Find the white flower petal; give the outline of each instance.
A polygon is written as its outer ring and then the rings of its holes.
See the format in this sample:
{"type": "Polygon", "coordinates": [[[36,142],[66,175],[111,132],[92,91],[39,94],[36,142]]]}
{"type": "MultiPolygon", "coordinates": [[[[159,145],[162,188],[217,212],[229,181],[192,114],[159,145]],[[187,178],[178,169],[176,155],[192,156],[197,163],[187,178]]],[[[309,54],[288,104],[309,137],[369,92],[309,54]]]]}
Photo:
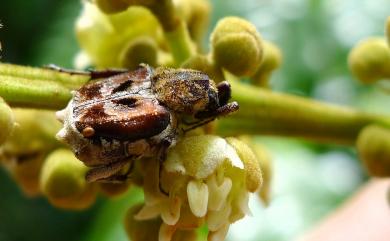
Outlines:
{"type": "Polygon", "coordinates": [[[160,185],[159,164],[157,159],[153,158],[154,159],[150,159],[144,160],[149,162],[151,163],[146,164],[145,167],[145,173],[147,173],[147,178],[144,178],[144,195],[145,203],[148,205],[155,205],[163,200],[165,197],[160,191],[160,185]]]}
{"type": "Polygon", "coordinates": [[[161,217],[164,222],[165,223],[169,225],[175,225],[179,219],[180,218],[181,200],[178,196],[171,198],[170,197],[168,201],[164,202],[164,204],[162,207],[161,213],[161,217]]]}
{"type": "Polygon", "coordinates": [[[239,201],[238,205],[243,213],[247,215],[252,216],[252,214],[249,207],[249,193],[244,191],[238,200],[239,201]]]}
{"type": "Polygon", "coordinates": [[[208,209],[214,211],[220,210],[225,202],[227,197],[230,192],[232,186],[232,182],[230,178],[224,178],[222,184],[218,186],[216,175],[212,175],[209,179],[208,177],[207,183],[209,190],[209,198],[208,209]]]}
{"type": "Polygon", "coordinates": [[[164,169],[168,172],[177,172],[183,174],[185,174],[186,170],[182,162],[178,153],[173,151],[169,152],[168,153],[167,159],[164,163],[164,169]]]}
{"type": "Polygon", "coordinates": [[[145,220],[154,218],[160,215],[160,206],[158,205],[144,205],[138,213],[134,215],[134,219],[137,220],[145,220]]]}
{"type": "Polygon", "coordinates": [[[240,169],[244,169],[244,164],[233,147],[231,145],[227,144],[226,143],[226,148],[225,153],[228,159],[231,163],[233,167],[236,167],[240,169]]]}
{"type": "Polygon", "coordinates": [[[232,147],[222,137],[207,135],[202,135],[198,136],[191,136],[185,137],[179,141],[176,145],[169,149],[164,167],[168,172],[178,172],[199,179],[205,179],[214,172],[220,166],[224,163],[227,159],[231,161],[234,166],[243,167],[242,163],[232,147]]]}
{"type": "Polygon", "coordinates": [[[227,222],[226,224],[221,227],[221,228],[214,232],[209,232],[208,237],[208,241],[224,241],[230,226],[227,222]]]}
{"type": "Polygon", "coordinates": [[[210,231],[216,231],[220,229],[223,225],[228,224],[229,224],[229,216],[231,212],[231,205],[226,203],[221,210],[217,211],[209,211],[207,215],[207,224],[210,231]]]}
{"type": "Polygon", "coordinates": [[[231,204],[232,206],[232,210],[231,214],[229,218],[230,223],[232,223],[242,218],[246,215],[252,215],[248,205],[249,197],[249,196],[248,192],[241,192],[235,194],[235,198],[232,202],[231,204]]]}
{"type": "Polygon", "coordinates": [[[187,190],[188,202],[191,210],[194,215],[198,217],[204,217],[207,211],[208,197],[209,195],[208,186],[204,183],[200,181],[190,181],[187,186],[187,190]]]}

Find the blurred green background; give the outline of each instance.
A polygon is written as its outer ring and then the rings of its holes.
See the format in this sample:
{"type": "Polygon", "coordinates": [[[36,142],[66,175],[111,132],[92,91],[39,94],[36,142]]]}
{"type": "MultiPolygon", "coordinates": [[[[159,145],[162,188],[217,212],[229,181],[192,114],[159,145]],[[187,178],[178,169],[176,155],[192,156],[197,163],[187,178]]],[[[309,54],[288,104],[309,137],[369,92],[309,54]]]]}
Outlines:
{"type": "MultiPolygon", "coordinates": [[[[244,17],[254,23],[264,38],[273,41],[281,48],[284,58],[282,66],[272,77],[271,86],[275,90],[322,100],[327,102],[346,105],[373,112],[390,112],[386,103],[390,102],[390,97],[375,86],[363,86],[351,77],[346,62],[348,51],[361,39],[371,36],[383,36],[385,18],[389,15],[390,4],[389,0],[362,0],[358,2],[351,0],[214,0],[210,31],[218,19],[224,16],[232,15],[244,17]]],[[[229,240],[256,240],[273,241],[292,240],[311,227],[357,189],[367,178],[358,161],[355,151],[351,148],[337,146],[313,144],[300,140],[272,137],[258,137],[258,141],[267,146],[273,157],[274,175],[271,206],[263,208],[255,197],[250,203],[253,215],[233,225],[228,236],[229,240]]],[[[23,241],[68,240],[87,241],[126,240],[122,224],[123,215],[127,207],[141,198],[141,193],[134,189],[120,199],[108,200],[102,198],[89,210],[82,212],[69,212],[52,208],[44,198],[29,199],[24,197],[5,171],[0,168],[0,241],[23,241]]],[[[66,67],[72,67],[73,58],[78,51],[78,47],[73,30],[73,24],[80,11],[80,0],[57,1],[41,0],[28,1],[20,0],[5,0],[0,3],[0,21],[4,26],[0,31],[0,38],[3,48],[0,61],[35,66],[51,63],[66,67]]]]}

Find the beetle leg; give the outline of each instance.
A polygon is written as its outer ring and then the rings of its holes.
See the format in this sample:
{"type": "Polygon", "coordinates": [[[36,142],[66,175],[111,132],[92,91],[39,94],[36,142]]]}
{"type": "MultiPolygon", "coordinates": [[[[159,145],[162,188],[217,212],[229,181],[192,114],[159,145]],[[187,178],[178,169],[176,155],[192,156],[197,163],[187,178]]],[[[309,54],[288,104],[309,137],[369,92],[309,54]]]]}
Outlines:
{"type": "MultiPolygon", "coordinates": [[[[135,164],[135,160],[131,160],[133,161],[130,161],[130,165],[127,171],[123,174],[121,174],[117,173],[111,176],[97,180],[98,182],[111,183],[123,183],[131,179],[131,178],[130,174],[133,172],[135,164]]],[[[119,169],[118,173],[120,171],[119,169]]]]}
{"type": "Polygon", "coordinates": [[[127,163],[128,165],[128,160],[124,160],[122,161],[118,161],[104,166],[98,167],[93,168],[88,171],[87,172],[85,177],[87,181],[87,182],[91,182],[109,179],[111,176],[115,176],[115,174],[119,172],[127,163]]]}
{"type": "Polygon", "coordinates": [[[218,108],[214,113],[215,117],[225,116],[238,110],[239,108],[239,107],[238,103],[234,101],[234,102],[229,103],[218,108]]]}
{"type": "Polygon", "coordinates": [[[53,64],[49,64],[49,65],[44,66],[44,68],[52,70],[63,73],[65,73],[73,75],[89,75],[91,80],[102,78],[106,78],[123,73],[129,72],[127,71],[129,70],[121,69],[115,69],[95,70],[88,70],[84,71],[80,70],[74,70],[63,68],[53,64]]]}
{"type": "Polygon", "coordinates": [[[206,120],[199,121],[194,123],[186,129],[183,129],[183,132],[187,132],[196,128],[204,125],[214,120],[218,117],[223,116],[225,116],[238,110],[239,106],[237,102],[232,102],[227,104],[216,109],[215,111],[211,112],[201,112],[195,115],[196,118],[204,119],[206,120]]]}
{"type": "Polygon", "coordinates": [[[159,163],[159,186],[160,192],[167,196],[169,196],[169,193],[165,191],[161,185],[161,175],[163,166],[163,162],[166,160],[167,152],[168,149],[171,144],[171,140],[169,138],[165,138],[167,139],[162,140],[162,145],[159,150],[157,155],[159,163]]]}
{"type": "Polygon", "coordinates": [[[216,119],[216,117],[212,117],[212,118],[202,121],[198,121],[193,123],[190,127],[189,126],[188,128],[181,130],[185,133],[192,130],[204,125],[205,125],[211,122],[216,119]]]}

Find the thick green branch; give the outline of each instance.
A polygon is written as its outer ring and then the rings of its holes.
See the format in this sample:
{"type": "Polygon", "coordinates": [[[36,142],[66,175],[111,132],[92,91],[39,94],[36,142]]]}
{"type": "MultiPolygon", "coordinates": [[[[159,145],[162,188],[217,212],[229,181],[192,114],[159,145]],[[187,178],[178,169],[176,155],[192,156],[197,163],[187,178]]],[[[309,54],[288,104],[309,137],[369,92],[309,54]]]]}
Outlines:
{"type": "Polygon", "coordinates": [[[72,75],[51,70],[39,68],[35,68],[6,64],[0,64],[0,96],[10,105],[14,107],[26,107],[50,109],[60,109],[65,106],[71,97],[70,90],[78,88],[89,79],[89,76],[81,75],[72,75]]]}
{"type": "MultiPolygon", "coordinates": [[[[333,143],[354,144],[359,131],[368,124],[377,124],[390,127],[390,116],[377,115],[361,112],[348,108],[335,106],[299,97],[278,93],[243,84],[235,80],[230,80],[233,91],[233,98],[240,103],[240,111],[229,117],[220,119],[216,132],[225,135],[254,134],[265,134],[308,138],[313,140],[333,143]]],[[[71,97],[70,90],[78,88],[90,78],[84,75],[73,75],[45,69],[25,67],[6,64],[0,64],[0,95],[10,105],[16,107],[30,107],[48,109],[60,109],[64,107],[71,97]]]]}
{"type": "Polygon", "coordinates": [[[354,144],[359,131],[365,126],[372,123],[376,123],[381,125],[390,127],[390,116],[384,116],[365,113],[348,108],[331,105],[304,98],[273,92],[263,89],[243,84],[235,80],[230,80],[233,92],[233,98],[239,103],[240,107],[239,112],[227,118],[223,118],[219,120],[217,129],[218,133],[225,135],[252,134],[262,134],[301,137],[319,141],[342,144],[354,144]]]}

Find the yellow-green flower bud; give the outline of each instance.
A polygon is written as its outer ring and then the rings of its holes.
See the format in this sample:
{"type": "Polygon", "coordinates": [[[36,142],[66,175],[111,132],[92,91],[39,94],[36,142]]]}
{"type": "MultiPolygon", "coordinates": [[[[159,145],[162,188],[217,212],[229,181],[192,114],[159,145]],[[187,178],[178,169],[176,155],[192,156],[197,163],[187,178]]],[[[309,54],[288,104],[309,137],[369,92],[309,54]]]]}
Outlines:
{"type": "Polygon", "coordinates": [[[94,203],[96,196],[96,189],[94,185],[86,182],[85,175],[88,169],[83,163],[78,160],[70,150],[64,149],[59,149],[50,154],[47,158],[42,169],[40,181],[40,186],[43,193],[48,199],[51,204],[60,208],[78,210],[88,208],[94,203]]]}
{"type": "Polygon", "coordinates": [[[369,38],[357,44],[352,50],[349,55],[348,60],[349,67],[351,71],[355,76],[359,80],[364,83],[372,83],[382,79],[390,78],[390,49],[385,39],[383,38],[369,38]]]}
{"type": "Polygon", "coordinates": [[[243,161],[246,173],[246,185],[247,189],[251,192],[254,192],[258,190],[262,184],[263,181],[262,174],[259,161],[258,161],[256,156],[248,145],[238,139],[231,137],[230,138],[226,138],[226,140],[236,151],[242,161],[243,161]]]}
{"type": "Polygon", "coordinates": [[[154,39],[150,37],[144,36],[146,37],[139,37],[133,40],[131,40],[129,44],[123,50],[119,57],[120,58],[119,63],[120,61],[122,67],[132,70],[136,69],[140,65],[138,64],[144,63],[154,67],[157,65],[157,53],[158,49],[154,39]]]}
{"type": "Polygon", "coordinates": [[[369,174],[374,176],[383,177],[390,177],[390,129],[384,127],[373,125],[364,128],[359,134],[357,142],[357,149],[362,160],[368,170],[369,174]]]}
{"type": "Polygon", "coordinates": [[[53,112],[39,110],[21,109],[13,109],[16,124],[11,135],[4,144],[0,147],[0,156],[3,163],[15,180],[20,186],[24,193],[30,196],[36,196],[39,192],[39,175],[43,161],[48,153],[61,145],[55,138],[55,133],[60,129],[60,123],[57,121],[53,112]]]}
{"type": "Polygon", "coordinates": [[[32,197],[36,196],[40,194],[39,181],[41,168],[45,159],[45,153],[31,153],[30,155],[26,154],[27,155],[21,155],[13,157],[8,157],[4,164],[23,192],[26,196],[32,197]]]}
{"type": "Polygon", "coordinates": [[[213,58],[216,64],[224,68],[230,72],[238,76],[252,76],[258,68],[260,66],[263,54],[263,49],[260,35],[253,24],[243,19],[236,17],[226,17],[218,22],[211,36],[211,46],[213,58]]]}
{"type": "Polygon", "coordinates": [[[11,109],[4,101],[0,96],[0,125],[1,129],[0,136],[0,145],[4,143],[9,136],[13,128],[14,124],[14,119],[13,114],[11,109]]]}
{"type": "Polygon", "coordinates": [[[98,68],[121,67],[120,55],[125,55],[128,44],[139,37],[149,37],[155,40],[158,46],[164,41],[162,35],[162,30],[158,21],[149,10],[143,7],[133,6],[124,11],[111,15],[104,14],[96,5],[87,1],[83,1],[83,11],[76,23],[76,33],[77,39],[84,52],[88,57],[89,61],[98,68]]]}
{"type": "Polygon", "coordinates": [[[102,12],[109,14],[120,12],[126,10],[129,6],[129,4],[125,1],[127,0],[94,0],[95,3],[99,8],[102,12]]]}
{"type": "Polygon", "coordinates": [[[255,74],[251,77],[253,84],[264,87],[268,87],[268,82],[272,72],[279,67],[282,61],[282,54],[280,50],[276,45],[271,42],[267,41],[264,41],[263,44],[264,52],[262,61],[260,66],[257,70],[255,74]]]}
{"type": "Polygon", "coordinates": [[[258,194],[260,198],[264,203],[264,204],[268,205],[270,201],[272,176],[272,172],[271,159],[270,155],[266,149],[265,147],[258,143],[253,143],[252,146],[256,156],[260,163],[261,168],[262,170],[263,184],[261,188],[258,192],[258,194]]]}

